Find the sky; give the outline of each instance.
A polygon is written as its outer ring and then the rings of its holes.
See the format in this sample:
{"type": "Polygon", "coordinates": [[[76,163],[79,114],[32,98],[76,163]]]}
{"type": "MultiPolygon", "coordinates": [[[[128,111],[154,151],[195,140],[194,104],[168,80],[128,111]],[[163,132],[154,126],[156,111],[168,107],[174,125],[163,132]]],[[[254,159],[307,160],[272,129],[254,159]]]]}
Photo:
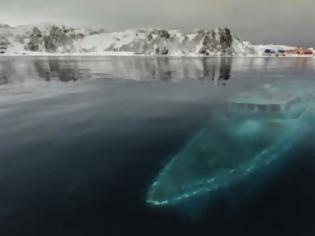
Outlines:
{"type": "Polygon", "coordinates": [[[131,28],[147,28],[156,27],[160,28],[190,30],[203,28],[210,29],[217,27],[227,27],[242,40],[246,40],[256,43],[279,43],[306,46],[315,46],[315,0],[200,0],[0,0],[1,9],[0,22],[12,25],[44,23],[58,23],[75,26],[92,27],[100,27],[110,30],[121,30],[131,28]]]}

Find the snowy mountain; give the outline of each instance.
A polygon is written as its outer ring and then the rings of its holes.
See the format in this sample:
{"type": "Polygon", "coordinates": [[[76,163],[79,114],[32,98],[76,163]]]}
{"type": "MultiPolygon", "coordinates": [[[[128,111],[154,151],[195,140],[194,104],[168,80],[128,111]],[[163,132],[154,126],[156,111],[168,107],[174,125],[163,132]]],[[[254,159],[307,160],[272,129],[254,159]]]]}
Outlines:
{"type": "Polygon", "coordinates": [[[201,30],[190,33],[185,33],[178,30],[162,30],[158,29],[140,30],[128,30],[123,32],[119,32],[99,34],[83,38],[75,43],[75,47],[80,51],[97,52],[107,51],[118,52],[130,52],[142,55],[169,55],[173,56],[196,55],[212,56],[231,55],[246,55],[255,53],[254,48],[248,43],[241,42],[240,40],[231,33],[229,29],[223,29],[219,28],[212,31],[201,30]]]}
{"type": "Polygon", "coordinates": [[[180,56],[253,56],[261,54],[262,48],[253,45],[248,42],[244,42],[239,39],[227,28],[219,28],[212,30],[198,30],[191,32],[185,32],[177,30],[148,29],[130,30],[119,32],[107,32],[102,29],[81,29],[65,26],[46,24],[11,27],[0,23],[0,53],[8,55],[32,55],[55,54],[81,54],[118,55],[157,55],[180,56]]]}

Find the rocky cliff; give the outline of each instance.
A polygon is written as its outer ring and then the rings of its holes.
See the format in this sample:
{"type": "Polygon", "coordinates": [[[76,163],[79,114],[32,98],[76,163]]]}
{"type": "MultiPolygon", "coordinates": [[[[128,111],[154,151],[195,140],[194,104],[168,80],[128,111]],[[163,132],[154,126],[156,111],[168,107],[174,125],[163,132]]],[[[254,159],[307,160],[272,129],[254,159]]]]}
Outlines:
{"type": "Polygon", "coordinates": [[[12,54],[69,53],[79,53],[116,54],[125,53],[142,55],[197,56],[229,56],[240,55],[244,56],[257,54],[257,52],[254,46],[247,42],[241,42],[228,28],[219,28],[212,30],[198,30],[191,32],[186,32],[178,30],[147,29],[141,30],[128,30],[121,32],[107,32],[101,29],[81,29],[64,26],[50,25],[24,26],[12,27],[5,25],[0,25],[0,53],[5,54],[12,54]]]}

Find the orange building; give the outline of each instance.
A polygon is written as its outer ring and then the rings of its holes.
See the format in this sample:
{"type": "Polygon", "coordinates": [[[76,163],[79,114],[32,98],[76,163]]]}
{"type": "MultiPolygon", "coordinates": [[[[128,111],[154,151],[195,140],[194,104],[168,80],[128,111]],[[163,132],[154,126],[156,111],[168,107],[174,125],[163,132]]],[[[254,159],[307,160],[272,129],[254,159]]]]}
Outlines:
{"type": "Polygon", "coordinates": [[[314,55],[314,53],[313,49],[307,48],[293,48],[295,49],[290,49],[285,51],[285,53],[289,54],[302,55],[314,55]]]}

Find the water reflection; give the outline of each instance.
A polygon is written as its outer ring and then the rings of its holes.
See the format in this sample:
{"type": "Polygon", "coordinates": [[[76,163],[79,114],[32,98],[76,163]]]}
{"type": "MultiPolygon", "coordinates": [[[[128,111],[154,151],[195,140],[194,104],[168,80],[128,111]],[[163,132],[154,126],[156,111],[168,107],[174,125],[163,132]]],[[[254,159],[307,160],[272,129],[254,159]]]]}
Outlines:
{"type": "Polygon", "coordinates": [[[58,80],[64,82],[81,80],[90,78],[91,77],[90,70],[89,68],[82,68],[77,64],[79,63],[66,63],[59,60],[54,60],[51,59],[47,60],[34,60],[33,64],[34,64],[35,69],[39,76],[41,78],[47,81],[56,80],[58,80]]]}
{"type": "Polygon", "coordinates": [[[0,60],[0,84],[13,84],[25,82],[32,80],[55,81],[60,81],[64,82],[88,79],[111,78],[117,78],[137,80],[150,80],[173,81],[188,79],[194,79],[214,81],[216,85],[223,84],[219,81],[225,81],[230,80],[233,58],[211,59],[182,59],[160,58],[137,58],[133,57],[129,58],[77,58],[13,58],[0,60]]]}
{"type": "Polygon", "coordinates": [[[163,57],[157,58],[152,57],[148,58],[140,57],[37,57],[33,58],[29,57],[14,57],[10,58],[0,58],[0,84],[13,84],[27,82],[32,80],[49,81],[60,81],[64,82],[75,81],[90,79],[113,79],[117,78],[144,81],[156,80],[165,81],[195,80],[208,81],[214,85],[226,85],[234,73],[250,69],[261,72],[261,74],[276,68],[285,71],[292,68],[297,69],[314,68],[314,60],[310,59],[284,59],[256,58],[174,58],[163,57]]]}

